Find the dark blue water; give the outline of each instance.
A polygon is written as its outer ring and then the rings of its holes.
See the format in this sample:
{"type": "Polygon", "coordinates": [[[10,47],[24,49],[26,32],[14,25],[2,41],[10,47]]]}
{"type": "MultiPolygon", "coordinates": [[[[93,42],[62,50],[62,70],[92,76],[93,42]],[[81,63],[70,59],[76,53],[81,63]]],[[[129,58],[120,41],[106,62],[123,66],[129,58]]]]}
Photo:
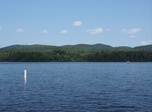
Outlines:
{"type": "Polygon", "coordinates": [[[133,63],[129,64],[125,63],[0,63],[0,112],[48,112],[53,111],[70,112],[152,112],[152,63],[133,63]],[[25,81],[23,74],[24,69],[28,70],[27,71],[27,77],[25,81]]]}

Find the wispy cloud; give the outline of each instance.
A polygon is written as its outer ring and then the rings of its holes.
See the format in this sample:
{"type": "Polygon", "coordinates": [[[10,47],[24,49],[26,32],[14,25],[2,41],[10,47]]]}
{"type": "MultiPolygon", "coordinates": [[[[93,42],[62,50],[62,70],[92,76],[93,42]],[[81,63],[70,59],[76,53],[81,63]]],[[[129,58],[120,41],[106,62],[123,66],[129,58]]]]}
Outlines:
{"type": "Polygon", "coordinates": [[[85,30],[91,34],[96,34],[104,32],[103,31],[103,29],[101,28],[98,28],[94,29],[86,29],[88,30],[85,30]]]}
{"type": "Polygon", "coordinates": [[[60,31],[61,34],[65,34],[68,33],[68,30],[64,29],[60,31]]]}
{"type": "Polygon", "coordinates": [[[135,34],[141,31],[141,29],[139,28],[133,28],[131,29],[122,29],[121,31],[126,33],[129,34],[135,34]]]}
{"type": "Polygon", "coordinates": [[[24,29],[20,28],[17,28],[16,31],[17,33],[21,33],[24,32],[24,29]]]}
{"type": "Polygon", "coordinates": [[[136,36],[135,35],[131,35],[130,38],[135,38],[136,36]]]}
{"type": "Polygon", "coordinates": [[[46,29],[45,29],[41,31],[41,33],[46,34],[48,34],[48,30],[46,29]]]}
{"type": "Polygon", "coordinates": [[[152,40],[148,40],[150,41],[141,41],[140,45],[147,45],[152,44],[152,40]]]}
{"type": "Polygon", "coordinates": [[[82,24],[82,22],[80,21],[75,21],[74,23],[73,21],[73,26],[81,26],[82,24]]]}
{"type": "Polygon", "coordinates": [[[0,32],[2,29],[2,27],[0,27],[0,32]]]}

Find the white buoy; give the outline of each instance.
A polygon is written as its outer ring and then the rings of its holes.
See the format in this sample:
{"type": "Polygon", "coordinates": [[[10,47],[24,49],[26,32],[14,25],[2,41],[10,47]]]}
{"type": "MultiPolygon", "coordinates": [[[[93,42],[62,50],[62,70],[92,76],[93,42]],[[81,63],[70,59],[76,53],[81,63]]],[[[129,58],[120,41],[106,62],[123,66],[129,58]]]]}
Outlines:
{"type": "Polygon", "coordinates": [[[26,77],[27,72],[28,71],[24,70],[24,77],[26,77]]]}
{"type": "Polygon", "coordinates": [[[25,68],[24,73],[24,82],[26,85],[27,79],[27,72],[25,68]]]}

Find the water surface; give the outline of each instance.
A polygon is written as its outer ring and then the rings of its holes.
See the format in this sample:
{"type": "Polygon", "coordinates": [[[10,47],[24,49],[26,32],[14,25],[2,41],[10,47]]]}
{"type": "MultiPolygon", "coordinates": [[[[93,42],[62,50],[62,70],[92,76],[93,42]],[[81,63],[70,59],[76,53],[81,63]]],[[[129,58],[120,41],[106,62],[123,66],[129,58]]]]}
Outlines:
{"type": "Polygon", "coordinates": [[[132,64],[124,63],[0,63],[0,111],[5,112],[47,112],[51,111],[74,112],[134,112],[152,112],[152,63],[130,63],[132,64]],[[24,78],[24,69],[28,70],[27,71],[27,79],[24,78]]]}

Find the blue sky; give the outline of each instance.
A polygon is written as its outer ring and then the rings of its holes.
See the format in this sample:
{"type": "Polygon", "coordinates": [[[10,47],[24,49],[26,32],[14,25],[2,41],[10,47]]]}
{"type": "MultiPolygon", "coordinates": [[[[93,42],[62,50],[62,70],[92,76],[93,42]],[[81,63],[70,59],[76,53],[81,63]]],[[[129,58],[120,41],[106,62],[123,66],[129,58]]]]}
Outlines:
{"type": "Polygon", "coordinates": [[[98,43],[107,44],[113,46],[129,46],[131,47],[143,45],[152,44],[152,0],[0,0],[0,47],[3,47],[16,44],[27,45],[36,44],[55,45],[59,46],[62,45],[87,44],[94,44],[98,43]]]}

